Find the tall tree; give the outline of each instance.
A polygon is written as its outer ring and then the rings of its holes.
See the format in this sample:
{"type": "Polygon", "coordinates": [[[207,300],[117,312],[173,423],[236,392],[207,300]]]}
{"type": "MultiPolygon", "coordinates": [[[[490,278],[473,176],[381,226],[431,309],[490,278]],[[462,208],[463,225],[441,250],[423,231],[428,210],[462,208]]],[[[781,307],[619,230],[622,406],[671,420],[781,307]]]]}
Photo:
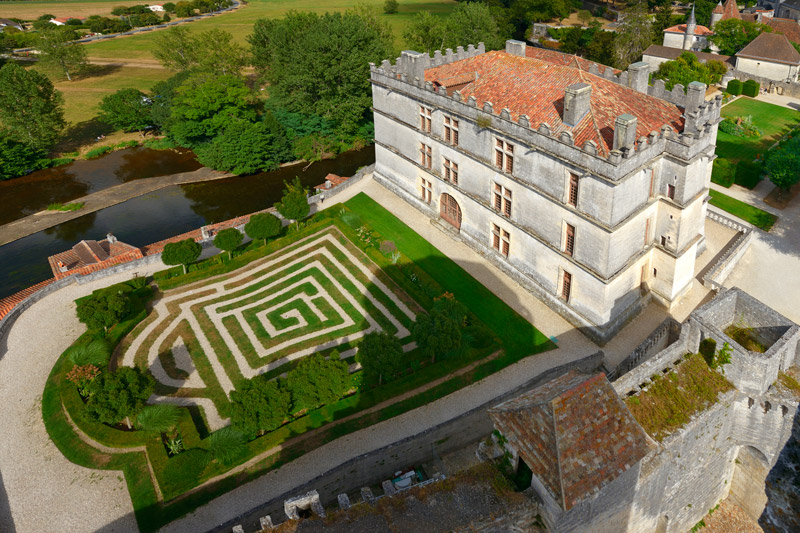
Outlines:
{"type": "Polygon", "coordinates": [[[167,243],[164,247],[162,254],[162,261],[166,265],[182,265],[184,274],[187,272],[187,265],[197,260],[202,252],[202,247],[192,239],[190,238],[177,242],[171,243],[167,243]]]}
{"type": "Polygon", "coordinates": [[[720,48],[720,53],[726,55],[733,55],[737,53],[758,36],[762,32],[772,33],[772,28],[766,24],[736,19],[727,19],[717,23],[714,28],[714,34],[710,39],[716,46],[720,48]]]}
{"type": "Polygon", "coordinates": [[[29,144],[18,142],[4,135],[4,131],[0,131],[0,180],[5,180],[21,176],[38,169],[42,167],[46,153],[42,150],[31,147],[29,144]]]}
{"type": "Polygon", "coordinates": [[[726,66],[720,61],[708,61],[702,64],[693,53],[685,52],[674,60],[665,62],[660,65],[657,71],[653,74],[653,78],[665,80],[665,86],[669,91],[677,84],[682,84],[685,90],[692,81],[697,81],[708,85],[719,82],[727,70],[726,66]]]}
{"type": "Polygon", "coordinates": [[[431,358],[433,364],[438,357],[457,350],[461,347],[462,331],[464,327],[467,311],[465,307],[450,295],[446,295],[437,299],[429,314],[419,314],[412,329],[412,334],[423,354],[431,358]]]}
{"type": "Polygon", "coordinates": [[[155,387],[155,382],[152,375],[143,373],[139,368],[121,367],[115,372],[103,372],[88,385],[89,396],[86,405],[87,412],[98,420],[108,424],[116,424],[129,417],[136,415],[144,407],[147,400],[153,392],[155,387]]]}
{"type": "Polygon", "coordinates": [[[780,189],[782,193],[787,193],[800,179],[800,137],[795,137],[783,146],[769,152],[766,161],[766,170],[770,180],[780,189]]]}
{"type": "Polygon", "coordinates": [[[228,251],[229,259],[232,259],[232,251],[233,251],[240,246],[243,240],[243,234],[234,228],[227,228],[220,231],[215,237],[213,242],[216,247],[224,251],[228,251]]]}
{"type": "Polygon", "coordinates": [[[234,391],[230,392],[231,406],[231,426],[249,438],[255,438],[261,432],[271,431],[277,428],[288,418],[291,404],[291,397],[282,379],[269,380],[262,374],[251,379],[240,382],[234,391]]]}
{"type": "Polygon", "coordinates": [[[623,21],[615,39],[616,53],[616,67],[623,69],[631,63],[641,57],[642,53],[652,42],[652,25],[645,0],[640,0],[625,11],[623,21]]]}
{"type": "Polygon", "coordinates": [[[14,63],[9,63],[0,68],[0,133],[12,140],[32,147],[36,150],[45,150],[50,148],[57,140],[65,124],[63,116],[63,95],[54,88],[52,83],[47,77],[33,69],[25,69],[14,63]]]}
{"type": "Polygon", "coordinates": [[[220,75],[234,74],[238,75],[248,62],[247,51],[243,46],[233,41],[233,37],[231,33],[218,29],[213,29],[199,34],[198,69],[220,75]]]}
{"type": "Polygon", "coordinates": [[[199,161],[204,165],[217,170],[229,171],[239,175],[253,174],[257,172],[277,169],[280,163],[292,159],[292,146],[285,129],[275,119],[268,115],[265,120],[255,123],[235,118],[212,140],[195,148],[199,161]]]}
{"type": "Polygon", "coordinates": [[[100,120],[116,128],[127,132],[137,131],[141,134],[147,128],[153,124],[153,119],[151,111],[151,100],[142,92],[134,88],[125,88],[104,97],[100,104],[100,120]]]}
{"type": "Polygon", "coordinates": [[[356,358],[363,368],[365,383],[372,385],[380,385],[385,381],[389,381],[397,377],[404,368],[402,345],[396,337],[385,332],[372,332],[365,335],[358,347],[356,358]]]}
{"type": "Polygon", "coordinates": [[[339,359],[339,353],[334,351],[330,358],[326,359],[318,353],[302,358],[297,367],[289,372],[287,378],[287,387],[292,395],[293,413],[304,409],[313,409],[340,399],[348,389],[350,385],[348,365],[339,359]]]}
{"type": "Polygon", "coordinates": [[[152,53],[155,58],[167,69],[179,71],[187,70],[197,65],[198,42],[197,38],[192,35],[187,27],[183,26],[175,26],[165,31],[157,32],[154,38],[154,43],[152,53]]]}
{"type": "Polygon", "coordinates": [[[215,137],[235,118],[255,121],[256,113],[251,103],[251,91],[240,77],[232,75],[216,76],[206,73],[191,75],[176,91],[176,95],[172,100],[170,116],[167,126],[167,130],[170,136],[183,146],[194,147],[215,137]]]}
{"type": "Polygon", "coordinates": [[[40,52],[41,61],[46,64],[50,64],[62,71],[69,81],[73,80],[73,76],[85,69],[88,64],[86,48],[74,42],[75,34],[74,30],[64,27],[55,27],[39,31],[37,46],[40,52]]]}
{"type": "Polygon", "coordinates": [[[284,19],[262,19],[256,22],[253,35],[249,36],[254,65],[268,83],[270,97],[289,111],[316,115],[335,121],[343,132],[354,133],[368,117],[372,101],[368,64],[393,56],[393,39],[388,25],[380,20],[375,12],[365,9],[319,15],[312,13],[289,12],[284,19]]]}
{"type": "Polygon", "coordinates": [[[432,53],[436,50],[455,49],[459,46],[476,45],[482,41],[489,50],[502,49],[506,38],[510,36],[501,33],[497,22],[488,5],[480,2],[469,2],[458,4],[453,12],[447,18],[437,17],[426,11],[418,13],[408,27],[404,35],[410,46],[417,51],[432,53]]]}
{"type": "Polygon", "coordinates": [[[281,220],[270,213],[261,213],[252,216],[244,228],[247,235],[252,239],[263,239],[265,245],[268,238],[278,235],[282,227],[281,220]]]}
{"type": "Polygon", "coordinates": [[[281,215],[290,220],[294,220],[296,228],[300,220],[307,216],[310,210],[308,202],[308,189],[304,187],[300,181],[299,177],[296,177],[291,183],[287,182],[284,183],[285,187],[281,201],[275,204],[275,207],[281,215]]]}

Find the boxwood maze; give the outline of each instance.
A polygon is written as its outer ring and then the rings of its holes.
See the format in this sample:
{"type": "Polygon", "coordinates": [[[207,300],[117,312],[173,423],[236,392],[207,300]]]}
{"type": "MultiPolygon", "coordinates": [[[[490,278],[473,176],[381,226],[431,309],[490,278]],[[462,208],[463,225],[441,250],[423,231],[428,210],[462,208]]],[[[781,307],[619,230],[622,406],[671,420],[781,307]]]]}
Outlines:
{"type": "Polygon", "coordinates": [[[409,329],[418,308],[405,294],[400,294],[386,275],[334,227],[328,227],[241,269],[200,283],[166,292],[156,304],[147,320],[122,351],[122,365],[137,365],[148,368],[159,384],[155,401],[202,406],[211,431],[227,425],[228,396],[238,381],[264,373],[278,376],[295,361],[314,352],[337,348],[344,359],[355,355],[354,343],[371,331],[382,330],[397,336],[408,350],[413,349],[409,329]]]}

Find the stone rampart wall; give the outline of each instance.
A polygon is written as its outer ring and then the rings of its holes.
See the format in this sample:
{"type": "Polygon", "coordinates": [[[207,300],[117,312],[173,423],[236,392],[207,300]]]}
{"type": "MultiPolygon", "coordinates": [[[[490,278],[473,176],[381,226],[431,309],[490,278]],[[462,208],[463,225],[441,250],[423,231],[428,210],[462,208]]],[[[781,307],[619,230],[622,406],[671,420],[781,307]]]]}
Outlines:
{"type": "Polygon", "coordinates": [[[712,290],[719,290],[727,278],[749,247],[753,237],[753,228],[740,223],[709,208],[706,213],[708,218],[727,227],[731,228],[739,232],[739,234],[718,259],[708,270],[703,277],[703,285],[712,290]]]}

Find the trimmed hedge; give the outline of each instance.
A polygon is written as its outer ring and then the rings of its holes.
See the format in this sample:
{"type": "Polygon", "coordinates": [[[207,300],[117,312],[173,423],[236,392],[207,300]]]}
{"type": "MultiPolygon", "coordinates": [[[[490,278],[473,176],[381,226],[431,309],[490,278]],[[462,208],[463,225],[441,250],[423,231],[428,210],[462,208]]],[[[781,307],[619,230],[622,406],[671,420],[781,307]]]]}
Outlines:
{"type": "Polygon", "coordinates": [[[754,80],[750,79],[750,80],[745,81],[742,87],[741,93],[746,96],[752,97],[756,97],[758,95],[760,88],[760,84],[754,80]]]}
{"type": "Polygon", "coordinates": [[[726,88],[726,92],[732,95],[738,95],[742,94],[742,84],[738,79],[734,79],[729,81],[726,88]]]}

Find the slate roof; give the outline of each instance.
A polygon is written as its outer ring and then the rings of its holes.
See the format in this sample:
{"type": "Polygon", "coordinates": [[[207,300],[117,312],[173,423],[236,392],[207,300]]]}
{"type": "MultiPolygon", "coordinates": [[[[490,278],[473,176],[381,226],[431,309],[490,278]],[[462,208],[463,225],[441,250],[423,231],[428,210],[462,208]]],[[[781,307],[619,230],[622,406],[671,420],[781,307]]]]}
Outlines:
{"type": "Polygon", "coordinates": [[[591,140],[597,144],[599,155],[606,156],[613,147],[613,134],[615,119],[622,114],[631,114],[637,117],[637,138],[659,130],[665,123],[680,133],[684,125],[681,109],[665,101],[647,95],[585,71],[579,67],[560,64],[562,60],[548,60],[516,56],[500,51],[494,51],[425,70],[425,80],[442,86],[450,79],[467,74],[474,80],[459,89],[463,99],[474,95],[479,107],[491,101],[495,113],[499,115],[504,108],[508,108],[514,122],[523,114],[528,115],[531,127],[535,129],[542,123],[547,123],[554,136],[568,130],[573,136],[575,145],[580,146],[591,140]],[[565,88],[576,83],[588,83],[592,88],[589,112],[574,126],[567,126],[561,121],[565,88]]]}
{"type": "Polygon", "coordinates": [[[645,432],[637,422],[601,372],[590,376],[574,370],[489,410],[495,426],[519,452],[520,456],[564,510],[568,510],[606,485],[640,461],[652,448],[645,432]]]}
{"type": "MultiPolygon", "coordinates": [[[[668,28],[663,31],[666,33],[674,33],[685,34],[687,29],[687,24],[680,24],[668,28]]],[[[701,25],[697,25],[694,31],[694,35],[699,36],[709,36],[714,34],[714,32],[708,28],[701,25]]]]}
{"type": "Polygon", "coordinates": [[[737,53],[736,56],[745,58],[762,60],[771,62],[795,65],[800,64],[800,55],[785,35],[777,33],[761,33],[744,48],[737,53]]]}
{"type": "Polygon", "coordinates": [[[773,28],[774,31],[785,35],[791,42],[800,44],[800,25],[797,21],[790,19],[778,18],[774,18],[765,19],[766,24],[773,28]]]}
{"type": "Polygon", "coordinates": [[[642,55],[664,58],[670,60],[674,60],[675,59],[685,52],[691,53],[697,57],[699,61],[704,62],[712,60],[720,61],[730,66],[734,66],[734,59],[730,56],[709,53],[686,50],[658,45],[653,44],[649,46],[642,55]]]}

